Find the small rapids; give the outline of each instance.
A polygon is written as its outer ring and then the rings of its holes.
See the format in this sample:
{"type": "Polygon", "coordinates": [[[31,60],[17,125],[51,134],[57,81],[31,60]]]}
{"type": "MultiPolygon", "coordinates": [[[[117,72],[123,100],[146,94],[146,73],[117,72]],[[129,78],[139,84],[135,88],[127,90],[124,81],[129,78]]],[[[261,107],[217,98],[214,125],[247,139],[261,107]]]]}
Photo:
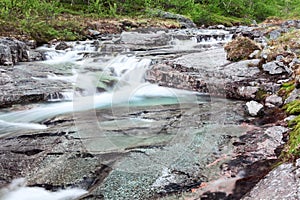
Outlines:
{"type": "MultiPolygon", "coordinates": [[[[46,79],[57,81],[63,81],[72,83],[75,90],[78,87],[84,90],[81,94],[75,91],[63,91],[48,95],[49,104],[40,104],[31,109],[27,110],[4,113],[0,115],[1,125],[0,133],[2,134],[11,132],[16,129],[45,129],[45,125],[36,124],[48,118],[67,113],[76,112],[92,109],[123,106],[135,106],[175,104],[200,100],[198,93],[181,90],[168,88],[144,82],[144,76],[145,72],[152,63],[152,59],[147,57],[141,58],[128,54],[113,56],[111,58],[104,56],[108,61],[100,62],[97,59],[84,57],[90,53],[98,53],[101,49],[101,43],[93,41],[88,41],[84,42],[67,42],[67,48],[64,50],[56,50],[57,45],[39,47],[39,50],[45,52],[47,60],[41,63],[55,67],[73,66],[71,75],[64,75],[48,74],[46,79]],[[97,84],[103,79],[103,74],[107,74],[117,80],[113,87],[102,93],[96,93],[97,84]],[[98,70],[95,72],[88,72],[82,69],[88,66],[98,70]]],[[[213,44],[230,40],[231,36],[228,32],[219,30],[196,30],[184,31],[178,30],[170,34],[187,36],[187,39],[183,40],[173,39],[171,43],[174,49],[189,49],[198,43],[213,44]],[[205,37],[211,34],[211,37],[205,37]]],[[[32,78],[41,80],[42,78],[32,78]]]]}
{"type": "MultiPolygon", "coordinates": [[[[93,80],[83,74],[76,73],[73,69],[74,75],[72,76],[61,77],[55,76],[48,76],[48,79],[54,79],[74,82],[75,87],[80,86],[87,91],[89,90],[94,91],[93,93],[87,96],[83,96],[74,92],[61,92],[53,94],[49,97],[49,101],[54,103],[48,104],[41,104],[31,109],[0,114],[1,126],[0,132],[3,134],[12,132],[19,129],[46,129],[45,125],[36,124],[46,119],[54,117],[58,115],[74,112],[111,107],[125,106],[130,105],[130,106],[174,104],[185,102],[190,102],[191,97],[197,93],[181,90],[168,88],[144,82],[143,76],[145,72],[151,64],[151,60],[146,58],[139,59],[134,56],[121,55],[116,57],[103,66],[102,70],[107,71],[111,71],[118,81],[110,92],[95,93],[95,80],[96,81],[101,78],[101,74],[95,75],[93,80]]],[[[90,66],[92,64],[87,62],[90,66]]]]}
{"type": "MultiPolygon", "coordinates": [[[[230,40],[231,36],[228,31],[216,30],[194,30],[176,30],[168,32],[172,37],[166,46],[143,48],[130,52],[127,48],[122,52],[107,54],[102,54],[101,45],[103,41],[67,42],[68,47],[64,50],[56,50],[57,45],[40,47],[40,50],[45,52],[47,60],[39,62],[56,70],[51,70],[46,74],[38,75],[32,78],[42,81],[50,80],[56,83],[67,83],[62,90],[48,95],[47,102],[0,110],[0,137],[15,136],[21,133],[31,134],[65,130],[68,137],[61,137],[70,143],[79,138],[86,154],[82,155],[83,165],[78,161],[78,166],[82,171],[86,170],[85,165],[91,164],[103,155],[104,162],[106,154],[116,156],[116,166],[110,161],[106,163],[112,170],[105,178],[101,184],[96,186],[106,199],[145,199],[158,191],[168,193],[167,187],[177,187],[177,183],[192,183],[196,180],[201,181],[202,174],[209,179],[219,175],[219,163],[214,160],[225,157],[230,150],[229,139],[238,137],[245,129],[237,124],[242,117],[239,112],[240,103],[223,100],[217,100],[197,92],[170,88],[150,83],[145,81],[145,72],[155,64],[195,52],[201,52],[230,40]]],[[[72,188],[51,192],[39,187],[26,187],[23,180],[15,180],[9,185],[0,191],[0,199],[8,200],[19,199],[50,199],[76,199],[88,192],[77,188],[72,188]]],[[[42,171],[46,173],[52,172],[54,168],[59,170],[53,176],[64,174],[73,177],[77,176],[73,166],[62,172],[59,168],[66,163],[52,162],[55,158],[65,157],[58,147],[59,153],[51,155],[51,162],[41,161],[42,171]]],[[[74,146],[75,151],[68,147],[76,162],[81,150],[74,146]]],[[[84,181],[94,181],[88,176],[84,181]]],[[[43,177],[38,175],[43,183],[43,177]]],[[[71,159],[61,161],[69,162],[71,159]]],[[[90,175],[91,170],[87,169],[90,175]]]]}

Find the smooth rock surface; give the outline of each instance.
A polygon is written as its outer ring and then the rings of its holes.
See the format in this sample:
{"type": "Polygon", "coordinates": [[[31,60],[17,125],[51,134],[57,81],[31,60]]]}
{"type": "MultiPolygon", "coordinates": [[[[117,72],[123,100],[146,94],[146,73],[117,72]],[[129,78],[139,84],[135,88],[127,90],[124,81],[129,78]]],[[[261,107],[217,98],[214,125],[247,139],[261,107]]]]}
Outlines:
{"type": "MultiPolygon", "coordinates": [[[[50,67],[46,65],[36,64],[25,64],[16,66],[11,69],[4,72],[0,73],[0,107],[9,107],[15,104],[28,103],[40,102],[49,100],[51,96],[54,96],[59,93],[65,90],[70,90],[72,87],[71,83],[61,80],[55,80],[47,79],[47,75],[55,72],[60,75],[60,70],[54,70],[50,67]]],[[[69,75],[67,71],[64,71],[65,75],[68,76],[69,75]]]]}

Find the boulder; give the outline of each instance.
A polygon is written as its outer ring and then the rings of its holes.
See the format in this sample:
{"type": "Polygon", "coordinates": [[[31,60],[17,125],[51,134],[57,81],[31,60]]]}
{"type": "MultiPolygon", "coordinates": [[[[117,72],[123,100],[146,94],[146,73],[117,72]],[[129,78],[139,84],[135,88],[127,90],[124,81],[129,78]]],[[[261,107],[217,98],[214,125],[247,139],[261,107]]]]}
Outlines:
{"type": "Polygon", "coordinates": [[[29,49],[27,45],[25,43],[15,39],[9,38],[0,38],[0,65],[12,65],[18,62],[25,62],[30,60],[29,55],[28,53],[29,49]]]}
{"type": "Polygon", "coordinates": [[[255,99],[256,95],[256,93],[259,91],[259,87],[251,86],[240,86],[242,87],[238,87],[237,93],[237,97],[240,97],[237,99],[255,99]]]}
{"type": "Polygon", "coordinates": [[[300,27],[300,20],[288,20],[283,23],[281,25],[282,28],[294,28],[292,27],[299,29],[300,27]]]}
{"type": "Polygon", "coordinates": [[[30,61],[39,61],[46,60],[46,57],[44,53],[37,51],[30,51],[29,54],[30,61]]]}
{"type": "Polygon", "coordinates": [[[241,36],[250,38],[251,39],[256,40],[254,39],[262,38],[263,36],[263,32],[259,30],[255,30],[257,29],[254,27],[243,26],[239,26],[234,32],[233,30],[233,38],[237,38],[241,36]]]}
{"type": "Polygon", "coordinates": [[[34,49],[37,48],[37,42],[34,40],[27,40],[29,41],[25,41],[25,43],[30,49],[34,49]]]}
{"type": "Polygon", "coordinates": [[[237,61],[246,59],[250,58],[250,55],[256,50],[261,50],[261,49],[260,45],[256,43],[252,40],[247,37],[246,37],[240,36],[242,37],[238,37],[232,41],[226,44],[224,47],[227,53],[227,59],[233,61],[237,61]]]}
{"type": "Polygon", "coordinates": [[[195,23],[192,20],[188,18],[178,14],[174,14],[169,12],[164,12],[166,11],[159,10],[157,14],[158,16],[163,18],[166,19],[173,19],[177,20],[180,24],[181,28],[195,28],[197,27],[195,23]]]}
{"type": "Polygon", "coordinates": [[[285,104],[289,103],[295,100],[300,98],[300,89],[296,89],[298,88],[295,89],[290,93],[288,97],[285,101],[285,104]]]}
{"type": "Polygon", "coordinates": [[[246,103],[247,111],[251,116],[258,116],[262,110],[263,109],[263,105],[255,101],[251,101],[246,103]]]}
{"type": "Polygon", "coordinates": [[[101,33],[99,31],[90,29],[89,28],[88,33],[89,35],[93,37],[99,36],[101,33]]]}
{"type": "Polygon", "coordinates": [[[250,59],[259,58],[261,50],[260,52],[260,50],[256,50],[252,52],[249,56],[250,59]]]}
{"type": "Polygon", "coordinates": [[[267,97],[265,101],[266,105],[271,106],[269,107],[277,106],[281,106],[283,103],[282,97],[280,97],[275,94],[272,95],[267,97]]]}
{"type": "Polygon", "coordinates": [[[295,169],[299,169],[295,167],[294,167],[292,163],[285,163],[280,165],[274,169],[254,187],[247,195],[242,198],[243,200],[262,199],[271,199],[275,200],[288,199],[298,199],[298,195],[297,192],[299,184],[299,180],[295,177],[295,169]]]}
{"type": "Polygon", "coordinates": [[[65,42],[61,42],[54,48],[57,50],[65,50],[71,47],[65,42]]]}

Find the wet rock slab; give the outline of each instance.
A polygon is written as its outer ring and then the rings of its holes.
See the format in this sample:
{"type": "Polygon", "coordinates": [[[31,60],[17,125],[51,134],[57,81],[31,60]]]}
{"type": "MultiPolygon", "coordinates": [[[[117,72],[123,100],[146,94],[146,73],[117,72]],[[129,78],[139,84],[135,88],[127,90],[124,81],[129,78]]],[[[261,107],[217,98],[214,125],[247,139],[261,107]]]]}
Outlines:
{"type": "Polygon", "coordinates": [[[274,85],[273,82],[269,82],[261,73],[258,67],[259,59],[248,60],[232,63],[226,60],[226,54],[224,50],[220,48],[217,48],[206,51],[197,53],[192,53],[187,55],[183,55],[173,60],[168,61],[168,63],[155,65],[146,73],[146,79],[151,82],[164,86],[196,91],[202,93],[207,93],[213,96],[225,97],[233,99],[251,100],[256,98],[257,91],[261,88],[264,90],[269,90],[268,84],[274,85]]]}
{"type": "Polygon", "coordinates": [[[1,186],[18,177],[26,177],[30,186],[42,186],[51,190],[73,186],[80,187],[91,191],[84,199],[106,198],[121,199],[131,198],[142,199],[163,196],[170,193],[187,191],[204,181],[213,178],[212,171],[218,171],[218,167],[210,167],[207,171],[207,165],[229,150],[227,146],[230,142],[229,138],[238,136],[244,129],[237,125],[238,121],[244,118],[236,114],[236,103],[227,102],[229,111],[225,113],[221,108],[225,102],[214,102],[216,103],[193,104],[171,105],[147,107],[120,108],[114,111],[107,109],[97,111],[96,116],[101,123],[96,128],[88,125],[95,122],[93,112],[85,112],[75,115],[74,119],[68,115],[58,117],[42,122],[48,125],[48,129],[41,131],[32,131],[15,133],[0,140],[1,170],[2,177],[1,186]],[[122,125],[122,120],[130,118],[146,120],[143,124],[147,124],[149,120],[156,121],[161,123],[153,123],[151,127],[142,125],[136,126],[136,121],[132,124],[122,125]],[[104,151],[100,141],[102,132],[107,136],[103,139],[108,139],[115,148],[111,148],[104,151]],[[98,141],[98,146],[90,146],[90,140],[98,141]],[[214,120],[219,118],[218,122],[223,122],[220,130],[214,120]],[[108,124],[115,122],[117,126],[108,124]],[[95,135],[89,135],[93,131],[95,135]],[[199,105],[199,109],[194,108],[199,105]]]}
{"type": "Polygon", "coordinates": [[[47,75],[56,73],[49,66],[38,64],[29,64],[31,65],[25,64],[3,69],[0,73],[0,107],[7,107],[11,106],[15,104],[21,104],[38,102],[47,101],[52,96],[56,96],[61,92],[72,88],[71,84],[67,82],[58,80],[53,80],[47,79],[47,75]]]}

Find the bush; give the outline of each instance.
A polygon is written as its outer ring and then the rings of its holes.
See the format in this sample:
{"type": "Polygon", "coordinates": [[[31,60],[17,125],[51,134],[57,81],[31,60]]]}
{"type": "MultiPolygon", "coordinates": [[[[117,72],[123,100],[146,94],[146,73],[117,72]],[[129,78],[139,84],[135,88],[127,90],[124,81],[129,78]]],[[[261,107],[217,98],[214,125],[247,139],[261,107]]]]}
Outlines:
{"type": "Polygon", "coordinates": [[[239,37],[226,44],[224,47],[227,52],[227,59],[233,61],[239,61],[244,59],[248,59],[249,55],[255,51],[256,50],[261,50],[261,47],[252,40],[247,37],[239,37]]]}

